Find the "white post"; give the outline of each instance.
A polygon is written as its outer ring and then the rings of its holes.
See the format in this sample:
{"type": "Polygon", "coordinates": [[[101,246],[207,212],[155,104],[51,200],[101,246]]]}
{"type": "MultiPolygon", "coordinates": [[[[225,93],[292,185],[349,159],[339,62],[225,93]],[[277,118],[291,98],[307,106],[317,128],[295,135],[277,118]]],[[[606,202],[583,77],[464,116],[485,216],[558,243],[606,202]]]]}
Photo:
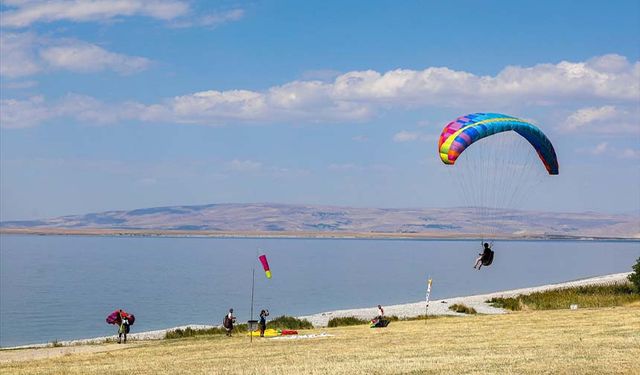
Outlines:
{"type": "Polygon", "coordinates": [[[431,292],[432,280],[430,276],[427,282],[427,288],[425,300],[426,303],[425,308],[425,323],[428,316],[428,311],[430,295],[431,292]]]}

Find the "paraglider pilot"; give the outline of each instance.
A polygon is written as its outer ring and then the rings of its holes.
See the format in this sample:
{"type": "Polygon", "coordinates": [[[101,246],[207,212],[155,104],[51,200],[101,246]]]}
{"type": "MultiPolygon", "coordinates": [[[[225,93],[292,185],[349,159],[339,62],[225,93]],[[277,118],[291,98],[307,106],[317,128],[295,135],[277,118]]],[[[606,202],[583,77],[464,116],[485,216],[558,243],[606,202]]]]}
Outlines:
{"type": "Polygon", "coordinates": [[[473,269],[477,268],[479,271],[483,264],[484,263],[488,261],[490,256],[491,256],[492,251],[488,243],[484,243],[484,246],[483,253],[480,253],[478,259],[477,257],[476,262],[473,269]]]}
{"type": "Polygon", "coordinates": [[[129,325],[129,318],[127,313],[120,309],[119,311],[120,323],[118,333],[118,341],[116,341],[120,344],[122,342],[126,343],[127,339],[127,334],[130,330],[129,325]],[[121,340],[124,335],[124,341],[121,340]]]}

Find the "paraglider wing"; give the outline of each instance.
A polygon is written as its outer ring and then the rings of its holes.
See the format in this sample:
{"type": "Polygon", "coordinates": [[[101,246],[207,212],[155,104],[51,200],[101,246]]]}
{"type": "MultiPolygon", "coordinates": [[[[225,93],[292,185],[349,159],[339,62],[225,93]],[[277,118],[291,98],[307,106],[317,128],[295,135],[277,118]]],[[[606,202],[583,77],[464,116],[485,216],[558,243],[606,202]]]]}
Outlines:
{"type": "Polygon", "coordinates": [[[454,164],[460,154],[473,143],[481,139],[501,132],[514,131],[527,140],[533,147],[550,175],[557,175],[559,171],[557,158],[553,145],[541,130],[529,122],[508,115],[493,113],[475,113],[460,117],[445,126],[439,138],[439,151],[442,161],[446,164],[454,164]]]}
{"type": "Polygon", "coordinates": [[[108,315],[106,319],[106,323],[111,324],[120,324],[120,321],[119,310],[116,310],[112,312],[112,313],[108,315]]]}
{"type": "Polygon", "coordinates": [[[129,324],[130,326],[134,324],[135,320],[135,316],[133,314],[129,314],[128,319],[129,324]]]}

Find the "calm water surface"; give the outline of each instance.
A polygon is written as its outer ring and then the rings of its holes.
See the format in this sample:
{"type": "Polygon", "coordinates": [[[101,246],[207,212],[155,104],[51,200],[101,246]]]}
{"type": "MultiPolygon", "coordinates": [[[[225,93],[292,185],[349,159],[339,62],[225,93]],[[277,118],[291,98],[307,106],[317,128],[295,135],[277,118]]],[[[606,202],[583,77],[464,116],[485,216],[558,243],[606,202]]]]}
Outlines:
{"type": "Polygon", "coordinates": [[[240,321],[249,319],[252,267],[256,268],[256,309],[268,308],[272,315],[301,315],[330,310],[422,301],[428,274],[433,278],[432,298],[437,299],[539,285],[631,270],[631,266],[640,255],[640,242],[502,241],[494,243],[496,257],[492,266],[477,272],[472,267],[480,246],[478,241],[272,239],[158,238],[1,235],[0,240],[0,347],[115,334],[115,328],[104,323],[106,315],[119,307],[136,314],[135,332],[164,328],[192,323],[219,324],[228,307],[233,307],[240,321]],[[258,248],[267,254],[273,274],[271,281],[265,278],[255,254],[258,248]]]}

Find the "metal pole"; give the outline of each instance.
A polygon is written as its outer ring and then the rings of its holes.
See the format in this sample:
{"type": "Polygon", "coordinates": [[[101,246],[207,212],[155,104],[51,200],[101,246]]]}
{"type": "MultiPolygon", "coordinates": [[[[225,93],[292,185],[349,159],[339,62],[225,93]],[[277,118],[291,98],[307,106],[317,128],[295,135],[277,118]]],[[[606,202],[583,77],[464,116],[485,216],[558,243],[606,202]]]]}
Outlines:
{"type": "MultiPolygon", "coordinates": [[[[254,297],[255,277],[255,267],[252,267],[252,283],[251,296],[251,300],[250,319],[248,320],[253,320],[254,297]]],[[[249,329],[250,338],[250,342],[252,342],[252,338],[253,336],[251,331],[249,329]]]]}

